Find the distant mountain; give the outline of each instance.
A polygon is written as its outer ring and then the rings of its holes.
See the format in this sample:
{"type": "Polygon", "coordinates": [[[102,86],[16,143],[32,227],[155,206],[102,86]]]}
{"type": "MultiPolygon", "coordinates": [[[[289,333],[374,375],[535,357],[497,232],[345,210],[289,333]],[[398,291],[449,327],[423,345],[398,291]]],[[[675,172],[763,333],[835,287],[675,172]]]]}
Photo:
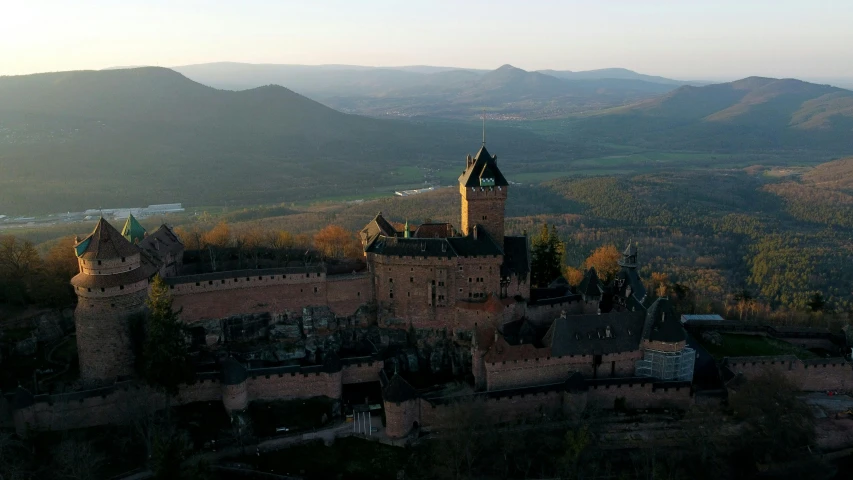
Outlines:
{"type": "Polygon", "coordinates": [[[670,85],[686,85],[690,84],[694,85],[703,84],[709,82],[697,82],[676,80],[663,77],[641,74],[634,71],[622,68],[608,68],[586,71],[574,71],[540,70],[539,72],[559,78],[570,80],[622,79],[625,80],[640,80],[646,82],[670,85]]]}
{"type": "Polygon", "coordinates": [[[850,139],[853,134],[853,91],[791,79],[750,77],[738,81],[698,87],[684,86],[659,97],[627,106],[596,112],[574,124],[588,134],[628,143],[693,149],[714,149],[720,151],[759,149],[814,148],[825,150],[852,153],[853,149],[850,139]]]}
{"type": "Polygon", "coordinates": [[[241,89],[267,84],[279,84],[342,111],[375,116],[425,116],[468,119],[476,116],[483,108],[488,108],[494,118],[528,119],[558,117],[572,113],[616,106],[661,94],[675,88],[675,84],[662,81],[652,82],[634,78],[573,78],[568,80],[539,72],[530,72],[507,65],[492,71],[472,70],[425,66],[385,68],[342,66],[263,65],[224,63],[178,66],[176,70],[201,83],[218,88],[241,89]]]}
{"type": "MultiPolygon", "coordinates": [[[[170,69],[148,67],[136,69],[66,72],[0,78],[0,210],[3,214],[50,212],[180,202],[191,205],[256,204],[393,190],[399,186],[423,184],[426,169],[450,171],[439,178],[453,178],[466,153],[475,153],[481,134],[479,124],[418,123],[376,119],[340,113],[281,86],[265,86],[243,91],[218,90],[197,83],[170,69]]],[[[558,148],[523,130],[493,125],[496,151],[522,159],[558,148]]]]}

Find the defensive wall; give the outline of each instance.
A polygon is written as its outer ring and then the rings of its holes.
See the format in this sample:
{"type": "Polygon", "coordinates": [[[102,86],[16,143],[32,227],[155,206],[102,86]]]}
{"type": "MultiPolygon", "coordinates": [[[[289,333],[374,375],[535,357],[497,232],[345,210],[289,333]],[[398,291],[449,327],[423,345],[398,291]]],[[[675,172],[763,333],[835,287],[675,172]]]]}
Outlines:
{"type": "MultiPolygon", "coordinates": [[[[252,400],[282,400],[317,397],[323,395],[340,400],[343,384],[377,381],[384,363],[369,356],[343,360],[336,366],[320,365],[304,367],[294,366],[247,370],[244,381],[236,385],[227,385],[219,372],[197,374],[197,382],[179,387],[179,394],[171,399],[172,406],[198,402],[222,401],[229,410],[245,408],[252,400]]],[[[14,407],[8,412],[17,432],[62,430],[117,423],[126,423],[143,415],[149,415],[167,404],[164,395],[141,383],[127,380],[106,387],[63,394],[30,396],[24,389],[5,396],[4,401],[14,407]]],[[[9,422],[8,415],[0,424],[9,422]]]]}
{"type": "Polygon", "coordinates": [[[231,271],[187,276],[170,277],[165,279],[172,295],[174,308],[183,308],[181,318],[188,323],[216,319],[237,315],[295,310],[312,305],[328,305],[336,315],[345,316],[352,315],[361,305],[369,302],[371,297],[370,277],[364,273],[328,275],[322,267],[231,271]]]}
{"type": "Polygon", "coordinates": [[[614,409],[617,399],[624,399],[626,409],[673,408],[688,409],[693,402],[693,396],[689,383],[665,382],[655,382],[651,378],[634,378],[617,379],[581,380],[577,385],[570,385],[571,381],[533,387],[510,389],[436,398],[416,398],[399,402],[385,400],[386,432],[392,438],[404,437],[415,427],[428,428],[439,428],[457,425],[467,417],[476,416],[491,424],[507,423],[524,418],[569,416],[574,415],[593,405],[606,409],[614,409]]]}
{"type": "Polygon", "coordinates": [[[572,372],[578,372],[586,378],[629,377],[634,376],[635,362],[644,356],[640,350],[600,355],[601,363],[596,365],[594,361],[597,356],[591,355],[573,355],[553,357],[548,356],[548,349],[542,349],[542,357],[512,359],[496,361],[489,361],[488,356],[484,360],[486,380],[485,384],[488,390],[497,390],[555,383],[563,380],[572,372]]]}
{"type": "Polygon", "coordinates": [[[791,354],[782,356],[736,357],[728,357],[723,360],[723,365],[735,375],[741,374],[747,379],[755,377],[769,371],[779,373],[789,380],[802,391],[827,391],[832,390],[849,391],[853,390],[853,364],[840,357],[836,358],[801,360],[791,354]]]}

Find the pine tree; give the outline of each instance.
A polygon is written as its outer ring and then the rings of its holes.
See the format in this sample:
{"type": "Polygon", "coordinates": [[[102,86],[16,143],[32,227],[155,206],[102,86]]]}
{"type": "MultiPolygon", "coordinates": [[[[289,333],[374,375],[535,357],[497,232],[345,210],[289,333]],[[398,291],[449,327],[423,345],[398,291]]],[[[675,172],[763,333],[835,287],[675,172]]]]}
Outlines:
{"type": "Polygon", "coordinates": [[[531,265],[532,269],[531,276],[531,281],[533,285],[542,287],[546,286],[561,275],[563,260],[565,253],[565,245],[559,238],[555,226],[550,226],[546,223],[542,227],[539,234],[533,237],[531,244],[531,250],[532,258],[531,265]]]}
{"type": "Polygon", "coordinates": [[[179,313],[174,311],[168,287],[161,277],[156,276],[152,282],[149,296],[146,302],[149,310],[142,352],[142,376],[148,384],[171,395],[177,394],[179,385],[192,380],[192,370],[188,359],[187,346],[184,334],[184,328],[178,317],[179,313]]]}

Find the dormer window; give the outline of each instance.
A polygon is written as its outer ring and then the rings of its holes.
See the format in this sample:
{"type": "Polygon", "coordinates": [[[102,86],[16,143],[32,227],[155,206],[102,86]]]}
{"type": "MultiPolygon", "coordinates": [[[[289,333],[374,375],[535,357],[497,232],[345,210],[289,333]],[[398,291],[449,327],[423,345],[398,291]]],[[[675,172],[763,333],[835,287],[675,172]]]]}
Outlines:
{"type": "Polygon", "coordinates": [[[495,180],[494,178],[484,177],[485,178],[480,178],[480,185],[481,187],[490,186],[494,186],[495,184],[495,180]]]}

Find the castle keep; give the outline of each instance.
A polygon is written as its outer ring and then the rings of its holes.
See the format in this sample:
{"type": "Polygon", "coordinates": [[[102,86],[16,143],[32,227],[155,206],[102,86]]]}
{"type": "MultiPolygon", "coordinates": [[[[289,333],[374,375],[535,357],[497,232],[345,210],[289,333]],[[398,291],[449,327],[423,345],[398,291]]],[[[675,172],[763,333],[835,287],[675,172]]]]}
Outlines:
{"type": "Polygon", "coordinates": [[[589,402],[610,402],[621,397],[631,406],[689,405],[695,352],[687,346],[685,334],[666,298],[650,302],[637,272],[639,255],[633,243],[626,247],[615,280],[605,284],[591,268],[577,290],[558,280],[547,288],[530,288],[531,256],[528,237],[505,235],[505,205],[511,186],[484,144],[476,155],[467,157],[459,181],[461,228],[441,222],[398,228],[380,213],[359,232],[367,268],[340,274],[325,266],[229,271],[184,275],[184,245],[166,224],[148,234],[131,215],[120,233],[102,218],[93,232],[74,246],[80,270],[71,282],[79,298],[75,318],[82,384],[98,389],[71,394],[81,407],[61,395],[33,397],[21,388],[15,398],[15,421],[19,428],[67,428],[123,420],[118,407],[135,383],[131,323],[134,316],[143,315],[150,281],[157,274],[165,279],[182,320],[192,328],[194,344],[217,355],[218,361],[199,373],[196,383],[183,387],[175,403],[221,400],[229,412],[244,410],[252,400],[304,398],[323,395],[339,399],[346,385],[380,382],[389,436],[402,437],[415,427],[439,427],[448,420],[448,407],[463,398],[474,402],[498,421],[541,411],[569,413],[589,402]],[[442,370],[469,381],[464,394],[414,389],[404,376],[419,365],[435,372],[442,370]],[[272,348],[261,353],[227,355],[223,342],[265,340],[272,348]]]}

